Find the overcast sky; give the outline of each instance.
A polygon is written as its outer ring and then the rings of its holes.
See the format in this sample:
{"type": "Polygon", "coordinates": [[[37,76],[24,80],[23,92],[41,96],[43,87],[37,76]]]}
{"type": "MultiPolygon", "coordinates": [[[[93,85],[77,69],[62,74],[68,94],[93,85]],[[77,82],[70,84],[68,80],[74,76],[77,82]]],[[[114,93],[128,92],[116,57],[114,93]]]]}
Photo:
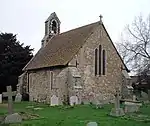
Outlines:
{"type": "Polygon", "coordinates": [[[41,46],[41,40],[44,35],[44,22],[47,18],[52,12],[56,12],[61,22],[61,32],[62,32],[84,25],[94,22],[99,21],[99,15],[102,14],[103,16],[103,22],[114,43],[119,40],[120,35],[124,28],[127,24],[131,24],[135,16],[141,15],[146,16],[150,13],[150,0],[0,0],[0,32],[10,32],[16,34],[19,41],[20,41],[26,45],[31,45],[32,48],[36,48],[34,54],[41,46]]]}

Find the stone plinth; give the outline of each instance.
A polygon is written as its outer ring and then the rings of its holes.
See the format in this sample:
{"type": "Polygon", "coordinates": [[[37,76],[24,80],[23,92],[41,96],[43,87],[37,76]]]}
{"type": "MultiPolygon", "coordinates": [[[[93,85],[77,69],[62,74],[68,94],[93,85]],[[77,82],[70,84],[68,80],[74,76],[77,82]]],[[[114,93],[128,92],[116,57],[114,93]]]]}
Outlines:
{"type": "Polygon", "coordinates": [[[120,116],[124,116],[125,114],[122,108],[116,108],[118,109],[112,108],[111,113],[110,111],[110,116],[114,116],[119,117],[120,116]]]}
{"type": "Polygon", "coordinates": [[[131,102],[127,101],[129,102],[125,102],[125,113],[127,113],[138,112],[140,107],[142,106],[142,103],[138,102],[131,102]]]}

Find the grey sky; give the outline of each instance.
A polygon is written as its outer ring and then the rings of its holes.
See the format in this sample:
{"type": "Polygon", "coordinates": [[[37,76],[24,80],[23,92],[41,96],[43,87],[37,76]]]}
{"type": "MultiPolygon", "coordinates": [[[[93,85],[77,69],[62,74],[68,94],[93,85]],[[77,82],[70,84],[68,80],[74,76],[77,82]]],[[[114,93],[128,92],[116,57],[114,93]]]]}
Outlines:
{"type": "Polygon", "coordinates": [[[103,21],[110,36],[114,42],[118,41],[120,34],[123,30],[124,26],[131,23],[135,16],[139,15],[140,13],[144,16],[147,16],[150,11],[150,0],[0,0],[0,31],[5,32],[11,32],[18,35],[18,40],[22,42],[26,45],[31,45],[32,48],[35,48],[35,52],[40,48],[41,44],[41,40],[44,35],[44,22],[50,14],[55,11],[57,14],[61,22],[61,32],[62,32],[90,23],[94,22],[99,20],[99,15],[102,14],[103,16],[103,21]]]}

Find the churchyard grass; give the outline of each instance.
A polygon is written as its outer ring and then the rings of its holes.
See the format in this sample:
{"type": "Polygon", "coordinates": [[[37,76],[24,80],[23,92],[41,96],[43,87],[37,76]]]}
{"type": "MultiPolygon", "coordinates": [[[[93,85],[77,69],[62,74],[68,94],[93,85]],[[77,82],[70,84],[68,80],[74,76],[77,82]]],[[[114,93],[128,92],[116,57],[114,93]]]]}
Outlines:
{"type": "MultiPolygon", "coordinates": [[[[109,114],[113,105],[105,105],[103,109],[97,109],[94,107],[90,105],[78,105],[74,107],[56,106],[58,107],[49,107],[49,105],[46,105],[28,102],[23,102],[19,103],[15,103],[14,106],[14,111],[17,112],[23,112],[35,114],[40,116],[37,119],[33,120],[32,119],[30,120],[24,121],[20,124],[12,124],[9,126],[86,126],[87,123],[91,121],[95,121],[97,122],[99,126],[150,126],[150,121],[141,121],[127,118],[121,117],[113,117],[109,116],[109,114]],[[36,109],[33,108],[41,108],[43,109],[36,109]],[[29,106],[28,108],[26,107],[29,106]]],[[[150,105],[145,105],[147,106],[142,106],[141,110],[141,114],[145,114],[150,117],[150,105]]],[[[0,115],[3,115],[7,113],[7,106],[3,105],[3,107],[0,103],[0,115]]]]}

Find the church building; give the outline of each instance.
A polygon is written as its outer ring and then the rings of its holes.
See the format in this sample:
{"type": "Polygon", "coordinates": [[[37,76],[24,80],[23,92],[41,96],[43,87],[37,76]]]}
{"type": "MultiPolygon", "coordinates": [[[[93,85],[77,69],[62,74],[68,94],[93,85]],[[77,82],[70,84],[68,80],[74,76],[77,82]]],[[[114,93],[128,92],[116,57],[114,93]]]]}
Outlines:
{"type": "Polygon", "coordinates": [[[116,90],[117,89],[121,90],[122,87],[127,74],[128,70],[119,54],[116,49],[102,21],[102,16],[100,16],[100,20],[96,22],[80,27],[71,30],[66,32],[60,33],[60,26],[61,22],[54,11],[48,18],[45,22],[45,33],[44,37],[41,42],[41,48],[23,69],[24,74],[19,77],[19,86],[18,90],[22,93],[28,93],[30,101],[34,101],[41,102],[51,103],[51,97],[56,96],[58,99],[58,104],[65,104],[69,103],[70,97],[76,96],[79,104],[82,102],[86,103],[89,102],[93,102],[97,100],[102,100],[113,101],[116,90]]]}

